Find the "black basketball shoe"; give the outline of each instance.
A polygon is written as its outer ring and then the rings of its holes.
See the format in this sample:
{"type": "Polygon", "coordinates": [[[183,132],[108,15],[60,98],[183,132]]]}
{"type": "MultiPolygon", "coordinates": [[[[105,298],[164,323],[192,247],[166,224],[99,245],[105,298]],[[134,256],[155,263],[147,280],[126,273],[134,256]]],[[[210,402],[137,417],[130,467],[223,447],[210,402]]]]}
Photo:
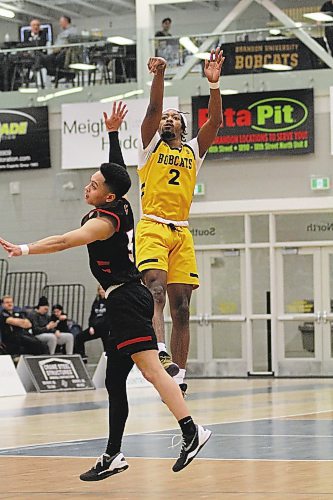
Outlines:
{"type": "Polygon", "coordinates": [[[186,392],[188,387],[186,383],[183,383],[179,384],[180,389],[184,398],[185,400],[187,396],[186,392]]]}
{"type": "Polygon", "coordinates": [[[175,363],[173,362],[171,357],[168,353],[164,351],[160,351],[159,354],[159,358],[162,365],[166,372],[172,377],[176,376],[179,372],[179,366],[175,363]]]}
{"type": "Polygon", "coordinates": [[[95,464],[91,469],[84,473],[79,476],[82,481],[98,481],[119,473],[126,470],[129,466],[125,459],[124,455],[121,452],[111,457],[105,453],[100,456],[97,460],[95,464]]]}
{"type": "Polygon", "coordinates": [[[196,424],[196,432],[194,436],[186,437],[188,436],[183,436],[182,446],[179,458],[173,466],[172,469],[174,472],[178,472],[185,468],[188,464],[189,465],[209,439],[212,433],[209,429],[205,429],[201,426],[196,424]]]}

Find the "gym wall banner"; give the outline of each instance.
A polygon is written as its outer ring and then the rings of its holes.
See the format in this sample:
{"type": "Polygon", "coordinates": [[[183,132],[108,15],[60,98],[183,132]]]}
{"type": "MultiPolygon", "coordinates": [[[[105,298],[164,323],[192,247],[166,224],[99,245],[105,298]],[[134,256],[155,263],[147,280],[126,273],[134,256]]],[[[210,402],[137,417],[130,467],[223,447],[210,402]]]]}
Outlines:
{"type": "MultiPolygon", "coordinates": [[[[223,65],[223,74],[227,75],[244,74],[253,73],[253,71],[270,72],[262,67],[266,64],[282,64],[290,66],[294,70],[305,70],[327,68],[326,64],[324,63],[296,37],[291,39],[282,39],[262,41],[251,41],[223,44],[223,48],[226,59],[223,65]]],[[[326,49],[325,43],[322,38],[316,38],[317,42],[326,49]]]]}
{"type": "MultiPolygon", "coordinates": [[[[208,151],[208,159],[262,156],[266,157],[274,155],[296,155],[314,152],[314,101],[312,88],[311,89],[296,90],[248,93],[223,96],[223,113],[224,121],[213,144],[208,151]]],[[[207,119],[208,113],[208,104],[209,96],[192,97],[193,134],[197,133],[207,119]]]]}
{"type": "MultiPolygon", "coordinates": [[[[73,169],[96,168],[102,163],[108,161],[109,153],[109,143],[108,134],[105,128],[103,116],[103,111],[107,112],[109,116],[114,102],[106,103],[94,102],[88,103],[66,104],[62,106],[62,169],[73,169]]],[[[126,165],[137,165],[137,142],[139,138],[141,123],[145,114],[148,104],[148,99],[137,99],[135,100],[122,101],[127,104],[128,112],[119,132],[119,137],[123,155],[126,165]]],[[[170,97],[164,99],[164,108],[174,108],[178,109],[178,97],[170,97]]]]}
{"type": "Polygon", "coordinates": [[[48,107],[28,107],[30,108],[8,109],[0,109],[0,170],[28,169],[47,168],[51,167],[50,159],[49,136],[48,111],[48,107]]]}

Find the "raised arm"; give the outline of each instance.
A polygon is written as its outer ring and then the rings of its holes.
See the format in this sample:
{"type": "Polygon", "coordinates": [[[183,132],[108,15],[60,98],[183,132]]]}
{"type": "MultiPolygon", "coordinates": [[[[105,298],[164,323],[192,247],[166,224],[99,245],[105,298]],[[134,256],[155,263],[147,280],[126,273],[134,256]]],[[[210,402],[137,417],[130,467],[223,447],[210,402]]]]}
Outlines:
{"type": "Polygon", "coordinates": [[[198,135],[199,153],[201,158],[211,145],[215,138],[223,119],[222,108],[222,102],[219,85],[219,80],[224,60],[223,51],[219,48],[211,50],[210,60],[205,61],[204,73],[209,83],[210,89],[210,97],[208,107],[208,119],[199,131],[198,135]]]}
{"type": "Polygon", "coordinates": [[[110,219],[103,217],[89,220],[80,228],[66,233],[62,235],[57,235],[48,237],[33,243],[22,245],[15,245],[1,238],[0,239],[0,244],[8,254],[10,258],[29,254],[46,254],[59,252],[68,249],[89,244],[95,241],[108,239],[114,234],[115,228],[110,219]]]}
{"type": "Polygon", "coordinates": [[[126,105],[120,101],[118,105],[114,101],[111,115],[108,117],[107,113],[103,111],[104,120],[107,130],[109,134],[109,141],[110,145],[109,152],[109,163],[115,163],[122,166],[126,169],[126,164],[125,164],[120,145],[118,132],[120,127],[124,120],[128,111],[126,105]]]}
{"type": "Polygon", "coordinates": [[[167,63],[162,57],[151,57],[148,62],[148,70],[154,75],[150,93],[150,99],[146,113],[141,126],[141,134],[143,147],[144,149],[148,146],[158,129],[162,115],[164,90],[164,75],[167,63]]]}

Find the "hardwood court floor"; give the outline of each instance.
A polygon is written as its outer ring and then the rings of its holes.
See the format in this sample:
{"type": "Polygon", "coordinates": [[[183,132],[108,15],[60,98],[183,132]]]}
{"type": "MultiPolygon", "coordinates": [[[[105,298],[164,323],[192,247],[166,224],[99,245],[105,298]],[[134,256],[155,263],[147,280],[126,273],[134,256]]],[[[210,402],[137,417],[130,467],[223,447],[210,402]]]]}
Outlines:
{"type": "Polygon", "coordinates": [[[170,469],[180,448],[171,448],[173,435],[180,434],[166,408],[150,388],[130,389],[130,413],[123,450],[130,465],[129,469],[123,473],[97,483],[83,483],[77,478],[81,472],[91,467],[95,459],[103,450],[107,428],[107,408],[106,393],[102,390],[77,393],[38,394],[0,399],[0,498],[25,500],[36,499],[51,500],[55,499],[102,498],[106,496],[116,500],[212,499],[271,500],[312,500],[333,499],[333,383],[332,379],[253,380],[191,380],[188,404],[195,418],[213,429],[213,436],[198,458],[185,471],[175,474],[170,469]]]}

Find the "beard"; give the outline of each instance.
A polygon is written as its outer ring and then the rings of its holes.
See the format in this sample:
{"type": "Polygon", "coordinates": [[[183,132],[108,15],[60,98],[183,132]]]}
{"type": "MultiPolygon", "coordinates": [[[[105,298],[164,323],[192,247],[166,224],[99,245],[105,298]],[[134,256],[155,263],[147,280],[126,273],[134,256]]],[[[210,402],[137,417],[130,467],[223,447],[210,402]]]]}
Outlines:
{"type": "Polygon", "coordinates": [[[174,132],[168,130],[166,131],[162,131],[161,136],[162,139],[166,141],[174,139],[176,136],[174,132]]]}

